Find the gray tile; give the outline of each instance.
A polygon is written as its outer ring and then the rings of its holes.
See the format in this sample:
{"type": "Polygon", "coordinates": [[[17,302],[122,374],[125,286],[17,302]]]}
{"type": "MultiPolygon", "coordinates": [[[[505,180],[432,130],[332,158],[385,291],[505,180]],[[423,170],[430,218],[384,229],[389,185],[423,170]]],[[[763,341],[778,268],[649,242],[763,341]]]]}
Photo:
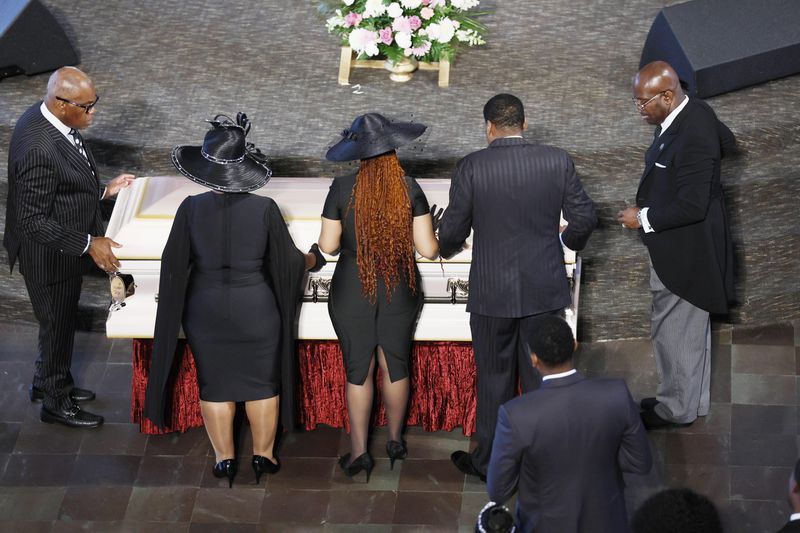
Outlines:
{"type": "Polygon", "coordinates": [[[794,329],[790,323],[784,323],[780,324],[773,324],[761,326],[738,326],[733,329],[732,343],[736,344],[752,344],[775,345],[793,345],[795,336],[794,329]]]}
{"type": "Polygon", "coordinates": [[[0,453],[10,453],[14,448],[21,429],[21,424],[14,422],[0,422],[0,453]]]}
{"type": "Polygon", "coordinates": [[[402,491],[398,493],[393,524],[402,525],[428,525],[440,527],[456,527],[461,510],[461,493],[455,492],[422,492],[402,491]]]}
{"type": "Polygon", "coordinates": [[[453,492],[460,491],[463,483],[464,474],[457,470],[449,459],[425,460],[407,460],[403,465],[403,469],[400,479],[399,490],[404,491],[432,491],[453,492]]]}
{"type": "Polygon", "coordinates": [[[132,363],[107,363],[106,370],[101,381],[97,387],[97,392],[102,393],[113,393],[118,394],[131,390],[132,370],[132,363]]]}
{"type": "Polygon", "coordinates": [[[792,466],[797,459],[796,436],[788,435],[731,433],[730,466],[792,466]]]}
{"type": "Polygon", "coordinates": [[[74,454],[78,452],[84,432],[93,432],[97,429],[76,429],[57,424],[35,423],[23,423],[14,448],[14,453],[21,454],[74,454]]]}
{"type": "Polygon", "coordinates": [[[111,455],[143,455],[148,440],[148,436],[140,433],[137,426],[130,424],[120,424],[106,423],[96,431],[83,433],[80,449],[80,454],[111,455]]]}
{"type": "Polygon", "coordinates": [[[192,515],[192,523],[207,523],[234,522],[248,524],[254,524],[259,522],[262,504],[265,494],[263,489],[239,490],[229,490],[207,489],[203,488],[198,490],[192,515]]]}
{"type": "Polygon", "coordinates": [[[14,454],[9,457],[0,485],[7,486],[54,486],[63,487],[67,484],[76,459],[75,455],[44,455],[14,454]]]}
{"type": "Polygon", "coordinates": [[[794,406],[780,405],[754,405],[732,404],[731,409],[731,433],[774,434],[796,435],[798,431],[797,419],[798,415],[798,408],[794,406]]]}
{"type": "Polygon", "coordinates": [[[610,373],[619,371],[626,372],[640,372],[644,370],[655,370],[655,359],[653,355],[652,345],[649,340],[633,340],[629,341],[612,341],[604,343],[605,353],[605,361],[606,371],[610,373]]]}
{"type": "Polygon", "coordinates": [[[209,456],[213,451],[210,442],[204,428],[193,428],[183,433],[171,433],[160,435],[149,435],[148,442],[145,451],[145,455],[149,455],[209,456]]]}
{"type": "Polygon", "coordinates": [[[105,522],[123,519],[131,493],[132,488],[125,486],[105,486],[101,487],[68,487],[65,494],[60,508],[59,519],[66,521],[84,520],[105,522]]]}
{"type": "Polygon", "coordinates": [[[789,480],[793,467],[733,466],[730,469],[731,480],[730,495],[731,499],[780,500],[788,497],[789,480]]]}
{"type": "Polygon", "coordinates": [[[729,499],[731,491],[731,476],[729,467],[725,465],[714,465],[700,464],[696,465],[678,464],[666,464],[664,468],[664,482],[667,487],[687,487],[714,500],[729,499]]]}
{"type": "Polygon", "coordinates": [[[732,373],[749,374],[782,375],[795,375],[796,367],[795,347],[791,345],[753,345],[733,344],[732,349],[732,373]]]}
{"type": "Polygon", "coordinates": [[[728,435],[714,435],[690,434],[671,432],[664,436],[665,441],[666,463],[671,464],[702,465],[728,465],[730,440],[728,435]]]}
{"type": "Polygon", "coordinates": [[[335,465],[331,479],[331,490],[359,491],[364,490],[368,491],[381,490],[397,490],[399,485],[402,473],[405,466],[405,461],[396,461],[394,469],[390,469],[390,463],[388,458],[379,457],[375,459],[375,466],[372,472],[368,484],[366,481],[366,477],[363,471],[352,478],[345,476],[338,464],[335,465]]]}
{"type": "Polygon", "coordinates": [[[797,389],[795,376],[780,376],[745,374],[734,374],[732,378],[732,385],[731,402],[737,404],[780,405],[791,405],[796,401],[797,389]]]}
{"type": "Polygon", "coordinates": [[[731,351],[732,347],[729,345],[712,346],[711,355],[711,381],[710,390],[712,402],[731,402],[731,377],[732,373],[731,368],[731,351]]]}
{"type": "Polygon", "coordinates": [[[698,417],[691,426],[681,428],[677,428],[673,431],[680,433],[699,434],[728,434],[731,430],[731,404],[727,403],[711,403],[708,416],[698,417]]]}
{"type": "Polygon", "coordinates": [[[776,531],[789,519],[788,506],[782,501],[748,500],[731,500],[719,508],[725,530],[735,533],[754,533],[758,532],[769,533],[776,531]]]}
{"type": "Polygon", "coordinates": [[[147,522],[189,522],[194,508],[196,494],[199,489],[193,488],[161,487],[135,487],[131,493],[129,503],[124,517],[126,521],[147,522]]]}
{"type": "Polygon", "coordinates": [[[50,533],[53,526],[53,521],[5,521],[0,523],[0,533],[17,533],[21,532],[30,533],[50,533]]]}
{"type": "MultiPolygon", "coordinates": [[[[296,458],[288,457],[282,460],[282,467],[280,472],[269,479],[268,484],[269,490],[278,489],[300,489],[323,490],[331,488],[331,481],[336,462],[334,458],[296,458]]],[[[362,472],[358,475],[357,480],[364,480],[366,475],[362,472]]]]}
{"type": "Polygon", "coordinates": [[[69,481],[70,485],[119,485],[132,486],[136,478],[141,460],[141,456],[111,455],[78,455],[69,481]]]}
{"type": "Polygon", "coordinates": [[[264,496],[261,511],[261,516],[269,519],[260,521],[264,523],[281,522],[297,524],[320,525],[326,522],[331,496],[340,491],[296,490],[274,490],[268,489],[264,496]]]}
{"type": "Polygon", "coordinates": [[[135,484],[137,486],[179,486],[199,487],[204,473],[208,467],[209,461],[207,457],[179,456],[144,456],[141,461],[135,484]]]}
{"type": "Polygon", "coordinates": [[[38,487],[17,487],[0,489],[0,522],[19,521],[45,521],[57,519],[59,510],[66,490],[62,487],[38,487]]]}
{"type": "Polygon", "coordinates": [[[394,514],[397,495],[396,491],[330,491],[330,502],[327,512],[327,522],[334,524],[391,524],[394,514]]]}

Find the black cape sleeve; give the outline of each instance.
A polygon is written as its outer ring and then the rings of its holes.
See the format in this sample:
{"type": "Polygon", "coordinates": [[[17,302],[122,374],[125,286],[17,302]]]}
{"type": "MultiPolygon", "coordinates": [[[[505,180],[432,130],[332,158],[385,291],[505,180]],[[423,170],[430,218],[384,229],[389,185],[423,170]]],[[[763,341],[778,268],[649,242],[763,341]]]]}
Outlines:
{"type": "Polygon", "coordinates": [[[295,246],[279,208],[273,200],[267,209],[268,243],[265,260],[281,316],[281,342],[280,346],[281,368],[281,383],[280,414],[283,427],[288,430],[294,428],[296,417],[298,375],[295,345],[296,321],[305,270],[305,255],[295,246]]]}
{"type": "Polygon", "coordinates": [[[166,408],[172,404],[172,390],[170,376],[174,363],[177,342],[181,324],[191,258],[190,253],[189,220],[190,198],[186,198],[179,206],[166,244],[162,253],[157,310],[154,333],[154,340],[148,381],[146,390],[143,415],[160,428],[166,427],[170,415],[166,408]]]}

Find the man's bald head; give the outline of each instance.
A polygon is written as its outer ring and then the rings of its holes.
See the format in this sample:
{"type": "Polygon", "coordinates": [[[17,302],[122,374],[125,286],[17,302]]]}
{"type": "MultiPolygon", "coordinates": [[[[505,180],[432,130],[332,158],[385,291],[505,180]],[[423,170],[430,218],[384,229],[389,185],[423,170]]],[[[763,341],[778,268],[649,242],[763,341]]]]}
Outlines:
{"type": "Polygon", "coordinates": [[[54,72],[49,78],[45,103],[48,109],[64,124],[76,129],[83,129],[91,125],[94,109],[87,113],[86,109],[74,104],[89,105],[96,101],[97,95],[92,80],[84,72],[74,67],[62,67],[54,72]]]}
{"type": "Polygon", "coordinates": [[[638,72],[633,81],[633,95],[637,103],[637,107],[643,119],[652,124],[660,124],[673,109],[683,101],[684,95],[679,78],[672,66],[663,61],[655,61],[646,65],[638,72]]]}

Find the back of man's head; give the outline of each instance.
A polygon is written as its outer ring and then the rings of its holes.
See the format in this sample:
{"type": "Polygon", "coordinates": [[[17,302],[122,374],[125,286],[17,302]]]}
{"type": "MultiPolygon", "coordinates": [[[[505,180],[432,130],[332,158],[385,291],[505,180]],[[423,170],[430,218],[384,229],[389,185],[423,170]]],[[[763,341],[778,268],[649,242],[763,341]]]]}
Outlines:
{"type": "Polygon", "coordinates": [[[707,498],[688,489],[667,489],[652,496],[641,505],[634,515],[632,521],[632,529],[634,533],[723,533],[722,525],[717,511],[713,503],[707,498]]]}
{"type": "Polygon", "coordinates": [[[529,330],[527,334],[527,340],[530,351],[535,354],[541,363],[548,367],[557,367],[567,362],[571,359],[575,349],[575,343],[571,328],[565,320],[556,315],[543,315],[531,321],[529,330]]]}
{"type": "Polygon", "coordinates": [[[498,94],[490,99],[485,105],[483,112],[485,120],[502,129],[522,129],[525,121],[525,117],[523,104],[516,96],[509,94],[498,94]]]}

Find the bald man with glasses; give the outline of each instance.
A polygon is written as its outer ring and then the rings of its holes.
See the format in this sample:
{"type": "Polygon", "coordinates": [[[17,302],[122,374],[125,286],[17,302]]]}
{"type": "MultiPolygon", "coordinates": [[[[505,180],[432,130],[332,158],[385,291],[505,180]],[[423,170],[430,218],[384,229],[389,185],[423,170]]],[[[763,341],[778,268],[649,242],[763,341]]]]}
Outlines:
{"type": "Polygon", "coordinates": [[[731,131],[718,119],[709,105],[697,98],[685,95],[677,74],[669,64],[658,61],[644,66],[635,77],[633,87],[633,102],[643,121],[656,126],[653,141],[645,156],[645,169],[639,181],[635,206],[618,212],[618,220],[624,228],[637,230],[648,249],[650,258],[650,287],[652,298],[651,335],[660,383],[655,396],[641,400],[642,419],[647,429],[690,424],[698,417],[708,415],[710,400],[710,314],[726,314],[733,299],[733,253],[721,183],[721,158],[735,149],[735,139],[731,131]]]}
{"type": "Polygon", "coordinates": [[[132,174],[121,174],[104,186],[100,183],[94,158],[79,133],[92,124],[99,98],[92,82],[86,74],[74,67],[64,67],[51,74],[44,101],[34,104],[17,121],[9,148],[8,173],[9,188],[6,207],[6,226],[3,243],[8,253],[11,271],[18,261],[39,327],[38,352],[33,379],[29,392],[31,401],[42,400],[41,421],[75,427],[95,427],[103,424],[103,417],[80,409],[79,402],[94,400],[94,392],[76,387],[70,371],[73,350],[74,334],[83,274],[94,265],[107,272],[117,271],[119,263],[112,250],[121,246],[103,235],[99,201],[112,197],[134,180],[132,174]]]}

